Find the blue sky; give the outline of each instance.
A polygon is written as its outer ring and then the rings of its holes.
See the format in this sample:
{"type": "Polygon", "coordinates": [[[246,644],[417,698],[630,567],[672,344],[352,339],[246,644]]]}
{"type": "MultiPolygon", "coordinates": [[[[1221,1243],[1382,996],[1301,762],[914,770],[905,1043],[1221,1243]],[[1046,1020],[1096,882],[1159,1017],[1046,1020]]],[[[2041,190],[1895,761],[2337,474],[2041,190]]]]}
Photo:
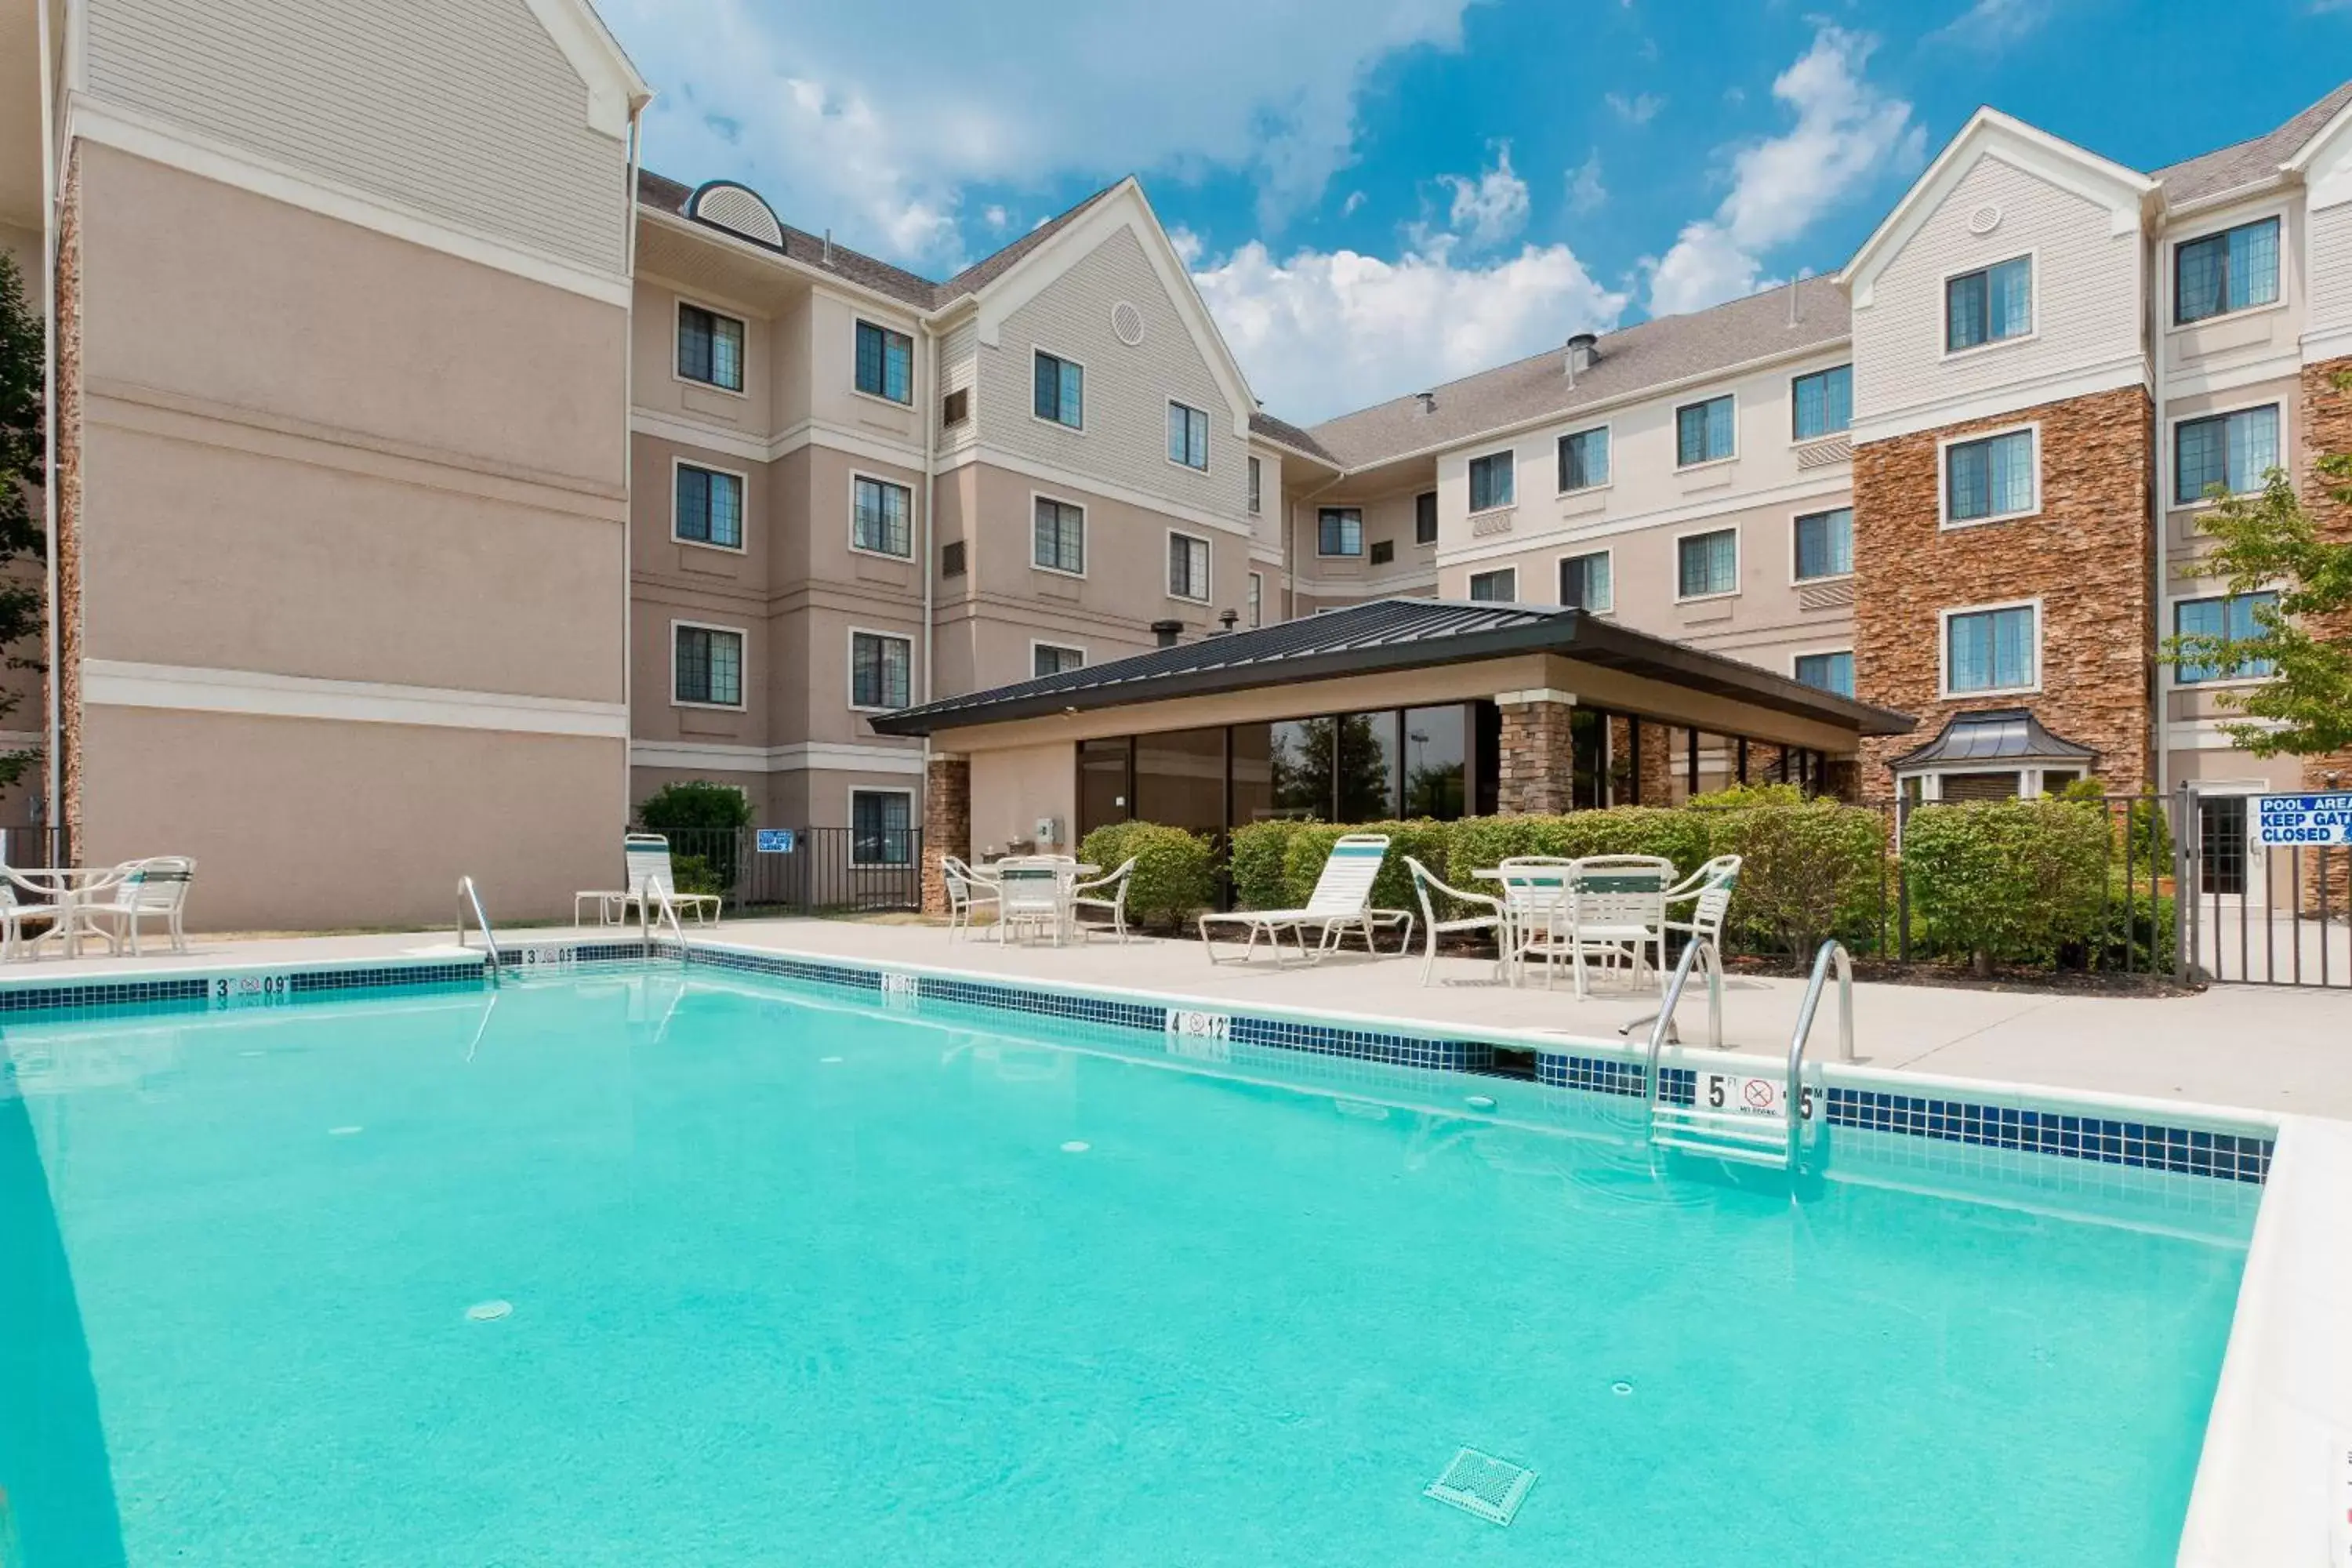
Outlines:
{"type": "Polygon", "coordinates": [[[1055,0],[896,0],[887,7],[813,0],[600,0],[606,18],[660,95],[646,121],[647,166],[689,182],[725,174],[759,187],[789,221],[936,277],[983,254],[1118,175],[1133,172],[1187,253],[1204,295],[1268,411],[1307,423],[1557,344],[1569,333],[1701,307],[1802,272],[1834,270],[1972,109],[1986,101],[2127,164],[2148,169],[2263,132],[2352,75],[2352,0],[2241,0],[2219,26],[2211,5],[2091,0],[1864,0],[1841,5],[1634,0],[1194,0],[1188,5],[1055,0]]]}

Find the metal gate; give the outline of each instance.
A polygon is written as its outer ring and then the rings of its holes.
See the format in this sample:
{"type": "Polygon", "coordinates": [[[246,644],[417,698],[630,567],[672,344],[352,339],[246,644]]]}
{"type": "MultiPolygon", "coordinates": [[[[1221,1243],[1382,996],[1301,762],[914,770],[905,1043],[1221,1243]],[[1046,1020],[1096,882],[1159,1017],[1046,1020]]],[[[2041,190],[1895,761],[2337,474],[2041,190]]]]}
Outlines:
{"type": "Polygon", "coordinates": [[[2181,963],[2193,978],[2217,982],[2352,989],[2352,848],[2340,846],[2262,846],[2254,836],[2257,795],[2252,789],[2182,784],[2175,795],[2176,914],[2181,963]]]}

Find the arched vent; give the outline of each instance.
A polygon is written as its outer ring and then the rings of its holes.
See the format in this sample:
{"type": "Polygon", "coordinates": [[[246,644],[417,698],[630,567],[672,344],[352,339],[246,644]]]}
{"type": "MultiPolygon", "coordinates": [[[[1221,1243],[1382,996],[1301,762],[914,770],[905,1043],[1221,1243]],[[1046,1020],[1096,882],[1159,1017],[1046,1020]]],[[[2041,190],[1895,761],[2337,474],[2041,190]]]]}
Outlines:
{"type": "Polygon", "coordinates": [[[747,187],[731,182],[715,181],[700,186],[688,202],[687,216],[771,248],[784,250],[785,245],[782,225],[763,199],[747,187]]]}
{"type": "Polygon", "coordinates": [[[1971,235],[1983,236],[1992,233],[2000,224],[2003,215],[1999,205],[1991,204],[1985,204],[1975,208],[1969,215],[1967,226],[1971,235]]]}
{"type": "Polygon", "coordinates": [[[1140,345],[1145,331],[1144,318],[1139,308],[1129,301],[1122,300],[1113,304],[1110,314],[1112,329],[1120,342],[1129,347],[1140,345]]]}

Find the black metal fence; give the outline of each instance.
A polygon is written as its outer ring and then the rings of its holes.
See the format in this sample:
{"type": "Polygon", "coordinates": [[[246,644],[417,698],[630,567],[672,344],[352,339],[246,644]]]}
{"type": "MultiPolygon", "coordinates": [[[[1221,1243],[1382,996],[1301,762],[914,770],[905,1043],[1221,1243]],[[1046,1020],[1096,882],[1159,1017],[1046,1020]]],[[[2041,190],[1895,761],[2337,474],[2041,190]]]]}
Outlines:
{"type": "Polygon", "coordinates": [[[669,831],[674,874],[681,890],[719,892],[730,911],[803,913],[913,910],[920,905],[921,834],[919,829],[869,831],[838,827],[749,828],[669,831]]]}
{"type": "Polygon", "coordinates": [[[20,868],[61,867],[72,864],[67,830],[61,826],[20,825],[0,827],[0,864],[20,868]]]}
{"type": "Polygon", "coordinates": [[[2263,846],[2255,842],[2258,795],[2200,789],[2184,785],[2174,799],[2175,819],[2186,826],[2180,835],[2181,944],[2185,960],[2200,977],[2219,982],[2352,989],[2352,848],[2337,846],[2263,846]]]}

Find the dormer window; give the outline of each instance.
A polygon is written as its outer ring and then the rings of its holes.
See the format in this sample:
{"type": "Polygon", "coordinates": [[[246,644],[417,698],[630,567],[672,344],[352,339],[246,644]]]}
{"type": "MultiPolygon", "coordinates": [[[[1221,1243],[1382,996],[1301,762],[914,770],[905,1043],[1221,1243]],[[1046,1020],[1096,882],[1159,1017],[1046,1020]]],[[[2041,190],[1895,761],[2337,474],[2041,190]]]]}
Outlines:
{"type": "Polygon", "coordinates": [[[2218,315],[2274,303],[2280,297],[2280,220],[2273,216],[2182,243],[2175,247],[2175,321],[2183,325],[2218,315]]]}
{"type": "Polygon", "coordinates": [[[1946,353],[1956,353],[1990,343],[2031,335],[2033,331],[2032,258],[2021,257],[1948,278],[1946,284],[1947,327],[1946,353]]]}

